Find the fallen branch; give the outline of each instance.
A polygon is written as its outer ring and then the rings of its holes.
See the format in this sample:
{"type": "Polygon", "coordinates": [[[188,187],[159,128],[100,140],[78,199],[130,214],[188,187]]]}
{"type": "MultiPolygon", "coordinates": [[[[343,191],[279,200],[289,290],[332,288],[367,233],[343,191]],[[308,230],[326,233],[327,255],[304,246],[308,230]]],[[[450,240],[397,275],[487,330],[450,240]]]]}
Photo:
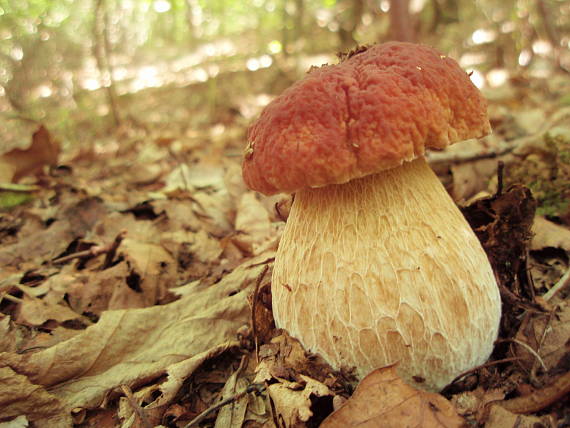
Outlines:
{"type": "Polygon", "coordinates": [[[530,394],[525,396],[519,397],[512,399],[492,403],[497,404],[509,411],[518,414],[525,414],[538,412],[563,398],[566,394],[570,393],[570,371],[561,376],[552,384],[544,388],[537,390],[530,394]]]}

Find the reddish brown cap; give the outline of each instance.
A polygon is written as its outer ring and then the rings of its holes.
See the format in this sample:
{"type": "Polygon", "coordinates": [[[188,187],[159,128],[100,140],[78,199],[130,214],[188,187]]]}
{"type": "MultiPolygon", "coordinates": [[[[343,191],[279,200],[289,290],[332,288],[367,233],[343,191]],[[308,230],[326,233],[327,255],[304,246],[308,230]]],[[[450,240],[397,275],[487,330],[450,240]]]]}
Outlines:
{"type": "Polygon", "coordinates": [[[350,56],[339,64],[314,69],[302,80],[295,83],[267,106],[248,132],[248,143],[243,164],[243,177],[248,187],[268,195],[281,192],[293,192],[306,187],[316,187],[339,183],[395,167],[424,155],[426,148],[442,149],[455,142],[484,136],[491,131],[486,112],[486,101],[457,63],[431,47],[401,42],[392,42],[374,46],[350,56]]]}

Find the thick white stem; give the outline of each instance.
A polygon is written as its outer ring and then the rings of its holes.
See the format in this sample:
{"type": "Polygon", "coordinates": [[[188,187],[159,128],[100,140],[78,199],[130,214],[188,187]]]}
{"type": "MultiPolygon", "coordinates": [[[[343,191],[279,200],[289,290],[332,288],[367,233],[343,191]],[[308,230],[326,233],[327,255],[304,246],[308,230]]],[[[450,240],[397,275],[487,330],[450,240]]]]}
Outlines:
{"type": "Polygon", "coordinates": [[[500,297],[493,273],[485,253],[469,225],[423,158],[402,166],[344,184],[304,190],[297,193],[277,254],[272,281],[273,311],[277,325],[299,339],[308,350],[319,353],[334,367],[355,367],[359,378],[376,368],[399,361],[399,373],[405,380],[424,389],[439,390],[461,372],[482,363],[490,356],[498,331],[501,309],[500,297]]]}

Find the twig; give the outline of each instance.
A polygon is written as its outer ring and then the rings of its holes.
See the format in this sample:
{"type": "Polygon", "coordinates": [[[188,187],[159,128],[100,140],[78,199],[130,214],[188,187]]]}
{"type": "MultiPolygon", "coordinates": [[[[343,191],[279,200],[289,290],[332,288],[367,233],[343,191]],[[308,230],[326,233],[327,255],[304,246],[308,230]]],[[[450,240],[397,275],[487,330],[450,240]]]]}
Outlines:
{"type": "Polygon", "coordinates": [[[542,296],[544,300],[548,301],[549,300],[557,293],[564,288],[570,284],[570,268],[569,268],[559,281],[549,290],[542,296]]]}
{"type": "Polygon", "coordinates": [[[74,259],[93,258],[98,256],[102,254],[107,254],[103,267],[108,267],[112,261],[117,249],[122,241],[125,237],[127,233],[124,229],[116,237],[112,243],[106,245],[100,246],[93,246],[87,250],[81,251],[64,256],[53,260],[52,263],[55,264],[62,264],[74,259]]]}
{"type": "Polygon", "coordinates": [[[117,250],[123,240],[127,234],[127,230],[121,230],[117,235],[106,253],[106,256],[103,264],[101,267],[101,271],[111,266],[117,250]]]}
{"type": "Polygon", "coordinates": [[[498,196],[502,195],[503,188],[504,168],[505,165],[503,161],[499,161],[498,163],[497,172],[497,178],[498,182],[497,187],[496,196],[498,196]]]}
{"type": "Polygon", "coordinates": [[[126,385],[121,385],[121,389],[125,395],[130,405],[140,420],[142,425],[146,428],[153,428],[153,426],[148,419],[145,413],[143,408],[139,405],[134,397],[132,392],[130,388],[126,385]]]}
{"type": "Polygon", "coordinates": [[[5,294],[0,296],[0,301],[3,299],[5,299],[15,303],[23,303],[23,299],[13,296],[9,294],[5,294]]]}
{"type": "Polygon", "coordinates": [[[251,384],[244,390],[212,406],[201,413],[188,423],[184,428],[189,428],[196,425],[206,418],[209,414],[215,411],[228,404],[238,400],[244,396],[252,392],[260,393],[264,391],[266,388],[264,384],[251,384]]]}
{"type": "Polygon", "coordinates": [[[255,319],[258,296],[259,288],[262,281],[264,277],[268,270],[268,265],[265,265],[263,269],[256,279],[256,284],[255,289],[253,295],[253,299],[251,309],[252,335],[253,333],[255,347],[256,363],[259,364],[258,339],[257,333],[256,318],[255,319]]]}
{"type": "Polygon", "coordinates": [[[493,404],[497,404],[513,413],[521,414],[522,413],[535,413],[549,406],[562,398],[567,394],[570,393],[570,372],[567,372],[561,376],[552,384],[544,388],[535,391],[528,395],[508,400],[496,402],[493,404]]]}
{"type": "Polygon", "coordinates": [[[519,345],[523,347],[524,348],[535,357],[536,361],[538,361],[541,365],[544,371],[548,370],[544,362],[538,353],[529,345],[517,339],[513,338],[508,338],[506,339],[501,339],[496,341],[495,343],[511,342],[519,345]]]}

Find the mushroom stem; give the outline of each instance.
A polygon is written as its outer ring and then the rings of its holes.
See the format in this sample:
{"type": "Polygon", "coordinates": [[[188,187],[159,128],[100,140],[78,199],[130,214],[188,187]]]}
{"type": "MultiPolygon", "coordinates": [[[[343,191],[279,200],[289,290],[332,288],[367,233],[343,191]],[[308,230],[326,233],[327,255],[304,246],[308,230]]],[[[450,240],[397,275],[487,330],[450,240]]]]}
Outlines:
{"type": "Polygon", "coordinates": [[[400,375],[407,381],[423,389],[439,390],[460,373],[484,362],[490,356],[498,331],[501,308],[499,293],[489,261],[476,236],[426,161],[422,157],[401,166],[343,184],[298,191],[277,254],[272,280],[273,310],[277,326],[285,329],[311,352],[320,353],[335,369],[355,367],[359,378],[376,368],[398,362],[400,375]]]}

